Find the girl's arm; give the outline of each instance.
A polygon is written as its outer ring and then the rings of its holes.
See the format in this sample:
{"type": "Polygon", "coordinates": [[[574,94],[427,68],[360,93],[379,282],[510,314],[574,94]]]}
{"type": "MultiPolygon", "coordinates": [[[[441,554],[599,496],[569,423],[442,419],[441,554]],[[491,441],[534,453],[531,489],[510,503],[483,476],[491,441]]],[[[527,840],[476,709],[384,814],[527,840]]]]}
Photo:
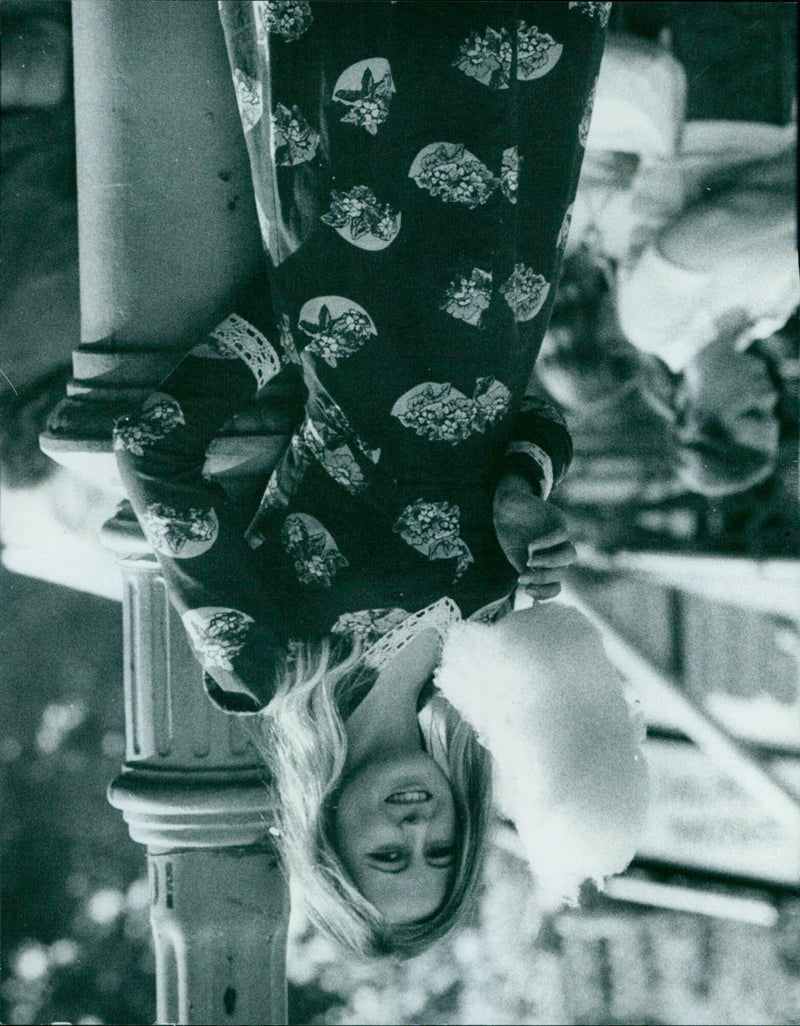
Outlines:
{"type": "Polygon", "coordinates": [[[546,500],[565,474],[572,458],[572,443],[562,413],[533,381],[528,386],[521,410],[515,422],[512,438],[501,465],[501,476],[495,491],[493,519],[496,537],[508,560],[520,574],[519,583],[532,598],[543,601],[560,593],[563,570],[576,559],[576,550],[570,542],[563,515],[546,500]]]}
{"type": "Polygon", "coordinates": [[[278,375],[295,373],[292,367],[282,370],[275,348],[254,324],[271,324],[266,286],[258,289],[247,319],[234,313],[215,328],[203,342],[193,348],[135,414],[122,418],[115,427],[114,442],[120,473],[141,526],[160,563],[174,605],[179,610],[193,648],[207,675],[208,690],[217,703],[232,711],[255,711],[269,701],[284,660],[284,640],[279,607],[273,595],[252,571],[252,552],[244,540],[245,521],[220,485],[203,475],[207,447],[225,422],[255,399],[257,392],[278,375]]]}

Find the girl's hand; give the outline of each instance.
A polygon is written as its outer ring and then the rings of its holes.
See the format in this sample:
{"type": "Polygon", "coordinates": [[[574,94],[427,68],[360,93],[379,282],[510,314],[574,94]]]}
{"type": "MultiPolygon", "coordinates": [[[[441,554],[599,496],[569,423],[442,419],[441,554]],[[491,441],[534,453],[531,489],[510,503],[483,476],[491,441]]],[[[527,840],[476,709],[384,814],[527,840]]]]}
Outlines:
{"type": "Polygon", "coordinates": [[[554,597],[560,592],[563,570],[576,560],[576,550],[569,541],[564,519],[561,513],[536,495],[530,483],[522,476],[510,474],[501,478],[494,496],[494,525],[499,544],[509,561],[520,574],[519,583],[533,599],[541,601],[554,597]]]}

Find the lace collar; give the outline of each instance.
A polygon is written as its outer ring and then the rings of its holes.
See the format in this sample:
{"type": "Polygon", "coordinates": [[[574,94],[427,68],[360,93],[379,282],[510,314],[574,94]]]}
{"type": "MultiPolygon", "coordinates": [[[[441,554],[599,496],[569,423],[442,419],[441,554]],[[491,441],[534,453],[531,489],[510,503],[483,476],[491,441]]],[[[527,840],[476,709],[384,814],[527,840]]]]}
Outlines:
{"type": "Polygon", "coordinates": [[[379,672],[420,632],[429,629],[435,629],[443,641],[453,624],[463,619],[458,605],[449,597],[445,597],[415,613],[410,614],[395,627],[391,629],[364,652],[364,659],[367,664],[379,672]]]}

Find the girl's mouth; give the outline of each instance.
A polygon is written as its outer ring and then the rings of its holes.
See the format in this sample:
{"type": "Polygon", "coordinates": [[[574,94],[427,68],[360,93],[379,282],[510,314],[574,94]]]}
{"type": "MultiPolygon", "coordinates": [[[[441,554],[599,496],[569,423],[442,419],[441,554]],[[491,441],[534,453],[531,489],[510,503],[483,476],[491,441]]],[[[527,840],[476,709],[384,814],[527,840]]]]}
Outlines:
{"type": "Polygon", "coordinates": [[[396,804],[414,804],[423,803],[431,800],[432,796],[429,791],[421,790],[402,790],[394,793],[385,799],[386,803],[396,804]]]}

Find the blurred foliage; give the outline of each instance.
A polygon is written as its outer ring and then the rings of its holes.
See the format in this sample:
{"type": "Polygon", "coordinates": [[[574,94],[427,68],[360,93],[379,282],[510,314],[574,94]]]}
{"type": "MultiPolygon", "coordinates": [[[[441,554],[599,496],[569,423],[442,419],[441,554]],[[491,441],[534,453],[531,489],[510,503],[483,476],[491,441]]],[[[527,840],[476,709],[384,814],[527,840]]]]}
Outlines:
{"type": "MultiPolygon", "coordinates": [[[[121,622],[118,604],[0,571],[0,602],[6,612],[0,639],[15,655],[0,665],[4,732],[0,748],[3,776],[3,1022],[146,1023],[155,1019],[155,985],[144,852],[129,839],[121,815],[106,804],[105,791],[124,757],[121,622]]],[[[587,893],[582,908],[547,917],[541,912],[532,880],[517,858],[500,847],[492,852],[478,914],[458,931],[410,962],[359,963],[339,951],[295,912],[291,922],[288,967],[291,1023],[386,1024],[670,1023],[800,1023],[800,901],[786,906],[775,930],[690,915],[615,906],[587,893]]]]}

